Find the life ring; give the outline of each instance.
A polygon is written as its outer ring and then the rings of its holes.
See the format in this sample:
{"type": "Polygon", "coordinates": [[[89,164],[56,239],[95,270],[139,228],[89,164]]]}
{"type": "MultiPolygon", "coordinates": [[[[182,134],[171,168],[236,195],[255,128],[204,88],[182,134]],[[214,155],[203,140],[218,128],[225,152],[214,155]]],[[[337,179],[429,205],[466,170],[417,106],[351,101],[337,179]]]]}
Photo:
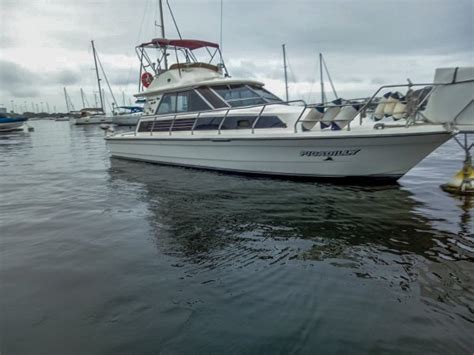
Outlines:
{"type": "Polygon", "coordinates": [[[148,72],[144,72],[141,76],[141,80],[142,84],[145,88],[149,87],[153,80],[153,76],[152,74],[148,72]]]}

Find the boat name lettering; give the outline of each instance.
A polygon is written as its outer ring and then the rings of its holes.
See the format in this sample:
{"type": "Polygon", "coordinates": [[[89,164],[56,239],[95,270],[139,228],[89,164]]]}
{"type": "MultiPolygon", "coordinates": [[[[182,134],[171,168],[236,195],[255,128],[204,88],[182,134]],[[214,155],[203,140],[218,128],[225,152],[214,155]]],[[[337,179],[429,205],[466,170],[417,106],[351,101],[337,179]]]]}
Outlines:
{"type": "Polygon", "coordinates": [[[300,156],[303,157],[324,157],[345,156],[353,156],[360,152],[360,149],[347,149],[346,150],[342,150],[320,151],[311,151],[303,150],[300,152],[300,156]]]}

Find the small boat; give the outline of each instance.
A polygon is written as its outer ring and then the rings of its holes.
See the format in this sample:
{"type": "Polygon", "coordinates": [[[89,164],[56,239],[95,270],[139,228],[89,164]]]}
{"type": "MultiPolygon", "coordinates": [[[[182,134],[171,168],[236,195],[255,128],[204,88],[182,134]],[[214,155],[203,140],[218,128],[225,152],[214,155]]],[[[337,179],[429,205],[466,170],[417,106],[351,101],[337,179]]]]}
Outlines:
{"type": "Polygon", "coordinates": [[[76,125],[88,125],[93,124],[112,123],[112,117],[106,115],[104,111],[100,108],[84,108],[79,111],[79,115],[71,118],[72,123],[76,125]]]}
{"type": "MultiPolygon", "coordinates": [[[[81,109],[78,116],[74,116],[71,118],[71,122],[76,125],[86,125],[95,124],[112,123],[112,117],[106,115],[104,108],[104,102],[103,93],[101,87],[99,73],[97,63],[97,55],[96,50],[94,45],[94,41],[91,41],[92,50],[95,67],[99,95],[100,101],[100,107],[86,108],[81,109]]],[[[67,95],[66,97],[66,103],[67,101],[67,95]]]]}
{"type": "Polygon", "coordinates": [[[4,114],[0,116],[0,132],[9,132],[13,131],[22,130],[24,125],[28,119],[29,118],[21,117],[9,117],[4,114]]]}
{"type": "Polygon", "coordinates": [[[139,106],[119,106],[114,110],[114,114],[112,118],[112,122],[116,125],[123,126],[135,126],[138,122],[142,115],[143,111],[143,107],[139,106]]]}

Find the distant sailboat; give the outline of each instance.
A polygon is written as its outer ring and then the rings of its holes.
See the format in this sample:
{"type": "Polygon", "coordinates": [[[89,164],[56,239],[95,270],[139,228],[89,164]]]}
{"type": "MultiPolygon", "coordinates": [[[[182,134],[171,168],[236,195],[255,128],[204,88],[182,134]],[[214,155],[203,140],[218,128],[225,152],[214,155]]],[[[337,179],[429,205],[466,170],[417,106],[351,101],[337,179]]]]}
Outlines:
{"type": "Polygon", "coordinates": [[[82,108],[79,112],[79,117],[73,117],[72,122],[76,125],[87,125],[91,124],[112,123],[112,118],[105,115],[104,106],[103,93],[101,87],[100,78],[97,63],[97,55],[96,50],[94,45],[94,41],[91,41],[93,55],[96,75],[99,92],[100,103],[100,107],[96,107],[82,108]]]}

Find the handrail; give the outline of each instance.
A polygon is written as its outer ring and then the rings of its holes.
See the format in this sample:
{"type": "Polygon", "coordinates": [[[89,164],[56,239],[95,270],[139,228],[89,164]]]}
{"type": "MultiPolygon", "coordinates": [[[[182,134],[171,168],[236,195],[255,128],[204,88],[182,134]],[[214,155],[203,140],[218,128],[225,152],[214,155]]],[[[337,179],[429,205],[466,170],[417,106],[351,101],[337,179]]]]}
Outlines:
{"type": "Polygon", "coordinates": [[[252,126],[251,130],[252,129],[251,133],[254,134],[254,131],[257,124],[265,109],[267,105],[265,104],[260,111],[257,117],[254,121],[252,125],[252,126]]]}
{"type": "Polygon", "coordinates": [[[297,133],[297,125],[302,117],[304,113],[308,107],[308,106],[306,103],[303,109],[297,119],[294,124],[294,133],[297,133]]]}
{"type": "Polygon", "coordinates": [[[224,115],[223,118],[220,123],[218,127],[218,133],[220,136],[221,132],[221,128],[228,114],[231,109],[232,108],[229,108],[224,115]]]}
{"type": "Polygon", "coordinates": [[[202,112],[201,110],[200,113],[199,111],[195,119],[191,128],[191,135],[194,135],[194,130],[198,120],[202,112]]]}
{"type": "Polygon", "coordinates": [[[172,130],[174,126],[174,124],[178,114],[175,114],[169,129],[169,135],[172,135],[172,130]]]}

